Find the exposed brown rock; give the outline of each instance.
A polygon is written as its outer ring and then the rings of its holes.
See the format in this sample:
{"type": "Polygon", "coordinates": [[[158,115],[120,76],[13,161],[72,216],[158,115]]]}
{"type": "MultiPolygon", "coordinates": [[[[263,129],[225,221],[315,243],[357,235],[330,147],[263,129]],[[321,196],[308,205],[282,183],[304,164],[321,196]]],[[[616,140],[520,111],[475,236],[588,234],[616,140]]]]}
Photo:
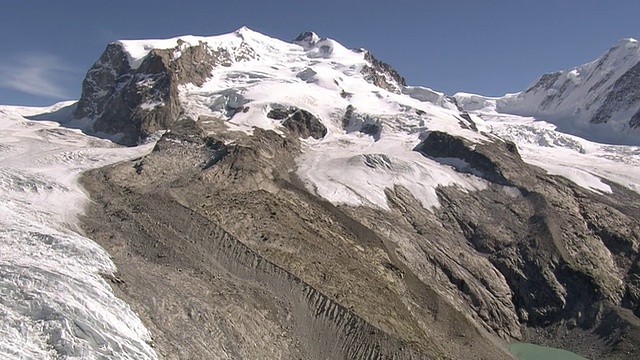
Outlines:
{"type": "Polygon", "coordinates": [[[183,46],[184,42],[178,41],[178,49],[154,49],[145,57],[137,68],[131,68],[126,54],[119,43],[110,43],[102,56],[88,72],[83,84],[81,97],[73,117],[77,119],[85,118],[93,121],[93,131],[111,134],[123,134],[119,142],[126,145],[139,143],[154,132],[167,129],[180,118],[182,110],[178,96],[178,85],[190,83],[200,86],[210,77],[212,69],[217,66],[229,66],[232,61],[245,61],[256,55],[246,43],[234,55],[223,49],[212,49],[206,44],[202,42],[195,46],[183,46]]]}

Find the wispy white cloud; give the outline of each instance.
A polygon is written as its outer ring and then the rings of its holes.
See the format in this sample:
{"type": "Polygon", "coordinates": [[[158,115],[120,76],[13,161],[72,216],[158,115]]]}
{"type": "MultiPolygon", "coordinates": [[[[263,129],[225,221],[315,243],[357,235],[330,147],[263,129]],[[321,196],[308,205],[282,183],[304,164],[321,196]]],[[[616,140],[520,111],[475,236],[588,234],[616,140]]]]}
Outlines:
{"type": "Polygon", "coordinates": [[[62,80],[77,71],[59,57],[55,55],[47,53],[21,53],[13,56],[5,61],[0,61],[0,87],[11,89],[34,95],[52,98],[65,99],[70,97],[69,90],[62,85],[65,82],[62,80]]]}

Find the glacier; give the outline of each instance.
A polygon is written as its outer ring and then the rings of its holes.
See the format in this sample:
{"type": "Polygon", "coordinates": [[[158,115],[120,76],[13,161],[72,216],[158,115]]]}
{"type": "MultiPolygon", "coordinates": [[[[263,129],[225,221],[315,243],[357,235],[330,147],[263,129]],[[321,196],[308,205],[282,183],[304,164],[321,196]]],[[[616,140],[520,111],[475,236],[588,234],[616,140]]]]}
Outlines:
{"type": "Polygon", "coordinates": [[[82,171],[142,155],[151,149],[152,144],[131,148],[116,147],[111,141],[88,136],[77,130],[63,127],[57,122],[42,120],[29,120],[29,116],[52,112],[71,103],[61,103],[51,107],[37,108],[0,106],[0,293],[0,313],[3,320],[0,326],[0,357],[28,359],[153,359],[158,358],[150,345],[151,335],[129,306],[114,295],[105,277],[113,277],[116,269],[105,250],[83,235],[77,225],[77,218],[88,199],[76,180],[82,171]]]}

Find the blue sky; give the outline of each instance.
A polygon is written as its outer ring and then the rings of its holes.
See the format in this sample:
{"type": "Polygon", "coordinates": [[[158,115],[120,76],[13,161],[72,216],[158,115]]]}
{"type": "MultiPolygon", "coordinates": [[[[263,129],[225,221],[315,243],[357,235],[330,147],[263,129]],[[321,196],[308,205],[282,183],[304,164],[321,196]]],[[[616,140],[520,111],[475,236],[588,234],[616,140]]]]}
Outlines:
{"type": "Polygon", "coordinates": [[[3,48],[0,54],[0,104],[46,105],[60,100],[79,98],[83,76],[109,42],[119,39],[163,38],[186,34],[209,35],[231,32],[244,25],[273,37],[289,41],[302,31],[312,30],[320,35],[333,38],[346,46],[367,48],[379,59],[391,64],[413,85],[423,85],[451,94],[460,91],[497,95],[522,90],[543,73],[575,66],[595,59],[622,37],[640,37],[640,1],[628,0],[594,1],[590,0],[486,1],[412,1],[286,0],[168,1],[9,0],[4,3],[0,12],[0,40],[3,48]]]}

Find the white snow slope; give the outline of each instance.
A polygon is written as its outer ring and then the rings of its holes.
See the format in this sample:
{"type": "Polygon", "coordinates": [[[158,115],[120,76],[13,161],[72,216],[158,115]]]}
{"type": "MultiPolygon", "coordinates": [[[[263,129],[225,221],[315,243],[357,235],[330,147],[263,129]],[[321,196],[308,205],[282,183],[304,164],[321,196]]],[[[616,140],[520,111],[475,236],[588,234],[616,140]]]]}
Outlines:
{"type": "Polygon", "coordinates": [[[102,248],[76,231],[76,217],[87,199],[77,183],[78,176],[82,171],[140,155],[149,151],[151,147],[125,148],[114,147],[111,142],[86,136],[77,130],[65,129],[55,122],[27,120],[24,116],[51,112],[67,103],[48,108],[33,108],[0,106],[0,316],[0,359],[155,359],[156,355],[149,345],[150,335],[129,306],[114,296],[109,286],[101,276],[114,273],[115,268],[108,255],[102,248]]]}
{"type": "MultiPolygon", "coordinates": [[[[480,131],[470,130],[454,105],[443,95],[427,88],[402,86],[385,74],[380,74],[398,91],[387,91],[370,83],[361,71],[367,64],[364,53],[347,49],[335,41],[312,34],[296,43],[287,43],[243,28],[233,33],[209,37],[184,36],[180,46],[177,39],[119,41],[134,68],[154,48],[174,48],[176,58],[185,46],[203,41],[213,50],[224,48],[228,53],[243,52],[245,60],[215,68],[209,81],[201,86],[185,85],[180,87],[180,99],[187,115],[195,119],[202,115],[225,119],[229,129],[251,133],[254,126],[282,132],[281,122],[265,117],[272,108],[297,107],[315,114],[328,130],[325,138],[305,140],[297,171],[310,190],[334,203],[388,208],[384,189],[403,184],[429,210],[439,206],[435,191],[437,186],[456,185],[467,192],[487,187],[485,181],[473,175],[456,171],[454,167],[424,156],[412,150],[429,131],[439,130],[463,137],[472,142],[496,141],[496,135],[515,140],[525,160],[554,174],[565,176],[591,191],[610,192],[604,178],[640,192],[640,149],[636,147],[603,145],[558,132],[553,125],[527,117],[502,114],[496,111],[496,100],[476,96],[480,104],[470,116],[480,131]],[[382,126],[381,134],[375,137],[356,131],[362,123],[382,126]],[[349,104],[354,108],[347,131],[343,125],[343,117],[349,104]]],[[[75,217],[86,199],[77,183],[78,174],[84,170],[144,154],[150,147],[123,149],[51,122],[28,120],[24,116],[55,110],[0,106],[0,270],[1,292],[0,357],[40,359],[55,358],[111,358],[134,359],[156,358],[148,343],[149,333],[128,306],[116,298],[100,275],[113,273],[114,267],[105,251],[75,231],[75,217]]]]}

